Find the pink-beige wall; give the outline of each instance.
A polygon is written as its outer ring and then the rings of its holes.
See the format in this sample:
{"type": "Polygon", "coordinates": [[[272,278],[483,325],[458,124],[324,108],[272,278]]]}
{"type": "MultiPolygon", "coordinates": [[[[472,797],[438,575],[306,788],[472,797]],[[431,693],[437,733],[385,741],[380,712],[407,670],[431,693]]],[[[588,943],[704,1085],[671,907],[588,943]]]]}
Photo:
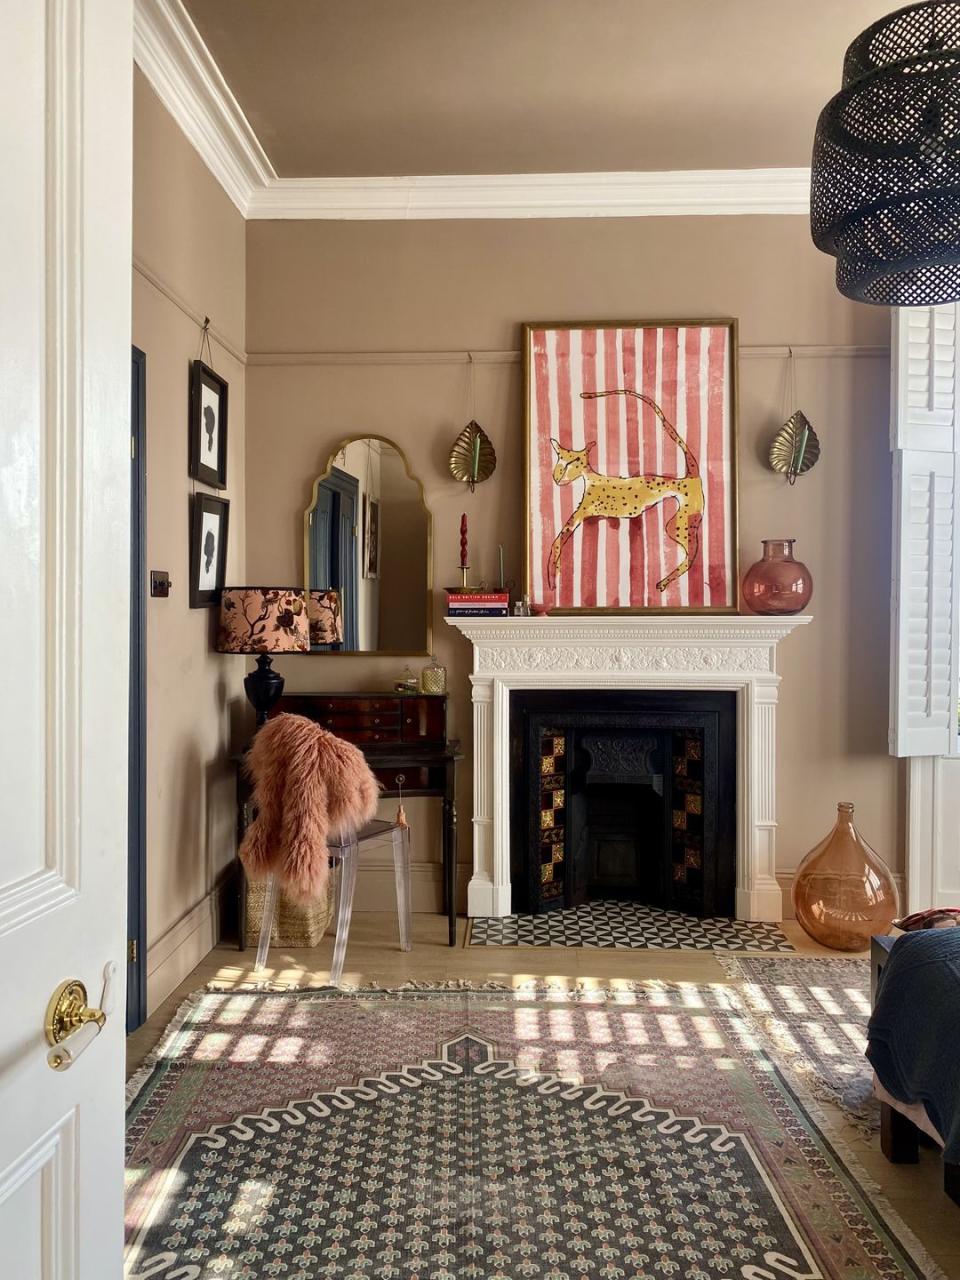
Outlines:
{"type": "MultiPolygon", "coordinates": [[[[498,542],[504,544],[508,578],[522,575],[521,367],[516,353],[523,320],[690,319],[734,315],[740,322],[740,544],[743,569],[757,556],[762,537],[794,536],[815,577],[814,624],[784,642],[778,739],[779,867],[784,880],[832,822],[837,799],[854,800],[865,837],[896,867],[902,867],[902,777],[886,750],[890,571],[891,473],[888,445],[888,314],[840,299],[832,283],[832,263],[814,250],[802,217],[707,217],[674,219],[408,222],[250,222],[247,227],[247,566],[253,580],[301,580],[302,514],[332,447],[348,434],[383,434],[403,447],[434,516],[435,648],[450,672],[452,732],[463,739],[467,755],[459,789],[461,860],[471,861],[469,646],[444,624],[441,587],[455,579],[460,513],[469,513],[473,574],[493,580],[498,542]],[[764,465],[771,434],[795,404],[784,404],[785,346],[796,346],[798,399],[822,438],[822,461],[792,489],[764,465]],[[472,496],[448,475],[447,456],[455,435],[474,412],[495,443],[498,472],[472,496]],[[476,407],[472,408],[465,352],[476,353],[476,407]]],[[[398,675],[404,660],[310,656],[280,663],[291,690],[386,688],[398,675]]],[[[437,891],[435,829],[425,813],[415,851],[421,906],[437,891]]]]}
{"type": "Polygon", "coordinates": [[[146,353],[147,568],[168,570],[174,584],[169,598],[147,600],[147,953],[149,1006],[154,1009],[218,940],[220,887],[235,851],[235,790],[230,754],[243,729],[243,660],[213,653],[210,635],[215,611],[189,609],[189,500],[198,485],[188,477],[187,413],[190,364],[200,351],[199,317],[207,316],[228,347],[214,339],[211,363],[229,383],[228,486],[223,496],[231,500],[227,581],[245,581],[244,403],[245,243],[243,220],[138,72],[135,76],[133,342],[146,353]]]}

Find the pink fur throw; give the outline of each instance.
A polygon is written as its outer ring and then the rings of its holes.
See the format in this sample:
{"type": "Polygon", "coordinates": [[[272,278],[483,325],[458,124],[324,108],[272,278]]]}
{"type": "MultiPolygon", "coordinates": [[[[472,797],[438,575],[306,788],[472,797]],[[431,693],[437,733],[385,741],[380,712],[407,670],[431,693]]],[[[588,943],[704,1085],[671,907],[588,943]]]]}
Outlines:
{"type": "Polygon", "coordinates": [[[303,716],[282,714],[268,721],[257,733],[245,763],[254,784],[253,801],[257,813],[242,842],[239,855],[250,877],[257,880],[273,873],[290,897],[300,900],[319,899],[326,895],[329,869],[328,838],[355,832],[374,816],[380,787],[360,751],[303,716]]]}

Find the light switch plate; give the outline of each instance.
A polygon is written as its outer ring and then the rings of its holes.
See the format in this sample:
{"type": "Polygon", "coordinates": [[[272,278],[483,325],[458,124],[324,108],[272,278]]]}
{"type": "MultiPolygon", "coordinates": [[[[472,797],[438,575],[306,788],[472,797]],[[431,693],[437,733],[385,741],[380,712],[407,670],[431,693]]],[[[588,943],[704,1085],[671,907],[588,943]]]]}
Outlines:
{"type": "Polygon", "coordinates": [[[156,570],[150,572],[150,593],[151,597],[162,598],[168,598],[172,585],[168,571],[156,570]]]}

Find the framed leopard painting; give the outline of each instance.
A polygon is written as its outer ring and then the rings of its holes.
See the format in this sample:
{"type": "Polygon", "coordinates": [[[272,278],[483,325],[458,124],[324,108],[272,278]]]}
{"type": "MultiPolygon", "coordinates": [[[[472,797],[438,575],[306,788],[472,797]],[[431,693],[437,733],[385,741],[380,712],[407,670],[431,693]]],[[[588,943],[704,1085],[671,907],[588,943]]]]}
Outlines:
{"type": "Polygon", "coordinates": [[[732,319],[691,322],[531,323],[524,325],[526,546],[525,589],[536,609],[557,612],[736,612],[738,605],[736,407],[737,331],[732,319]]]}

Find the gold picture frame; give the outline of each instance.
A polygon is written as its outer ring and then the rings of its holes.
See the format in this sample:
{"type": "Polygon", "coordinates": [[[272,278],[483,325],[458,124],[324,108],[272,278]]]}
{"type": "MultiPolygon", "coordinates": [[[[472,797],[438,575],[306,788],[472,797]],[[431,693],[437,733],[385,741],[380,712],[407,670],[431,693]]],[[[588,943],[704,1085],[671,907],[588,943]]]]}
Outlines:
{"type": "Polygon", "coordinates": [[[523,325],[524,465],[524,590],[535,606],[556,614],[739,613],[738,408],[738,332],[735,318],[699,320],[528,322],[523,325]]]}

